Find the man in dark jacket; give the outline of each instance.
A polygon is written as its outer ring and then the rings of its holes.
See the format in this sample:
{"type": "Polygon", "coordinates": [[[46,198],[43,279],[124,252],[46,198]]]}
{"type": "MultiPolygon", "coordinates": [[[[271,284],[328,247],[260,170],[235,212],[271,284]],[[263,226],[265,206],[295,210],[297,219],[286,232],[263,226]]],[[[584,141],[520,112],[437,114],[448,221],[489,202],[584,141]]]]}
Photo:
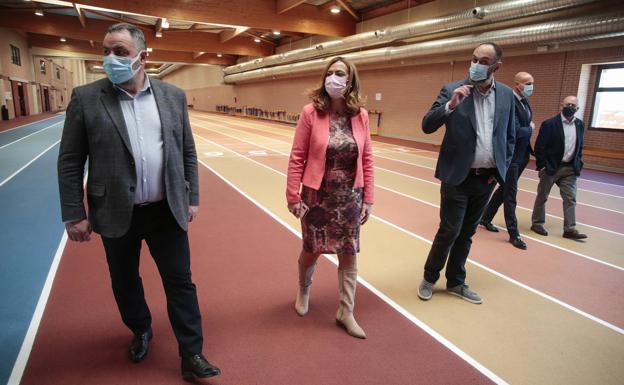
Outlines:
{"type": "Polygon", "coordinates": [[[439,154],[435,175],[441,182],[440,226],[434,240],[424,268],[424,277],[418,289],[418,297],[423,300],[431,299],[435,282],[439,279],[440,272],[446,264],[446,286],[449,293],[475,304],[482,304],[482,298],[475,292],[469,289],[465,282],[466,274],[465,265],[476,229],[497,179],[503,182],[511,160],[515,141],[514,97],[511,89],[495,80],[493,75],[501,67],[502,50],[496,43],[483,43],[474,50],[468,78],[444,85],[428,113],[423,117],[422,130],[426,133],[433,133],[445,124],[446,130],[439,154]]]}
{"type": "Polygon", "coordinates": [[[531,230],[546,237],[548,233],[544,227],[545,219],[545,205],[553,184],[558,184],[563,202],[564,216],[564,228],[563,237],[576,240],[584,239],[588,236],[581,233],[575,228],[576,184],[577,179],[583,166],[582,155],[584,128],[583,122],[574,116],[578,108],[577,96],[566,96],[561,105],[561,113],[542,123],[535,146],[535,154],[540,180],[533,210],[531,230]]]}
{"type": "Polygon", "coordinates": [[[188,115],[186,97],[182,90],[146,75],[145,68],[147,54],[144,34],[138,27],[123,23],[110,26],[103,40],[104,68],[108,77],[74,89],[67,111],[58,160],[58,173],[62,214],[70,241],[90,241],[92,230],[101,235],[109,267],[113,292],[122,320],[134,335],[128,351],[130,360],[138,364],[146,358],[152,334],[152,317],[145,299],[139,265],[142,240],[146,241],[161,276],[167,299],[167,310],[178,343],[183,378],[210,377],[220,374],[220,370],[208,362],[202,353],[203,339],[201,316],[195,286],[191,279],[188,224],[199,212],[199,187],[196,151],[188,115]],[[88,159],[87,191],[88,213],[84,204],[83,173],[88,159]]]}
{"type": "Polygon", "coordinates": [[[533,154],[530,141],[534,125],[532,121],[532,110],[527,98],[533,94],[534,79],[530,73],[520,72],[515,75],[513,90],[515,99],[516,139],[514,153],[504,184],[500,185],[491,198],[481,221],[481,225],[490,231],[499,232],[498,228],[491,223],[500,205],[504,203],[504,215],[510,243],[517,248],[526,249],[526,244],[521,238],[518,229],[517,217],[515,213],[517,202],[518,181],[528,162],[530,154],[533,154]]]}

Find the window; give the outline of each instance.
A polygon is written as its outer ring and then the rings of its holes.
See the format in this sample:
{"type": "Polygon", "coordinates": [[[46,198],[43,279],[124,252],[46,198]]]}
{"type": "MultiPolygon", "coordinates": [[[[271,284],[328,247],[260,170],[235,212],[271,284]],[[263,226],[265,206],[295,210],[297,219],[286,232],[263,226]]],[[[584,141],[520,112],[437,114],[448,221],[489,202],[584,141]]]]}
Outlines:
{"type": "Polygon", "coordinates": [[[624,130],[624,97],[624,64],[619,64],[598,67],[598,71],[592,113],[591,127],[595,128],[616,129],[620,129],[624,130]]]}
{"type": "Polygon", "coordinates": [[[20,50],[19,48],[15,46],[10,44],[11,56],[11,62],[16,65],[21,66],[21,61],[20,50]]]}
{"type": "Polygon", "coordinates": [[[46,66],[46,61],[44,60],[40,60],[40,73],[42,74],[46,74],[47,71],[46,66]]]}

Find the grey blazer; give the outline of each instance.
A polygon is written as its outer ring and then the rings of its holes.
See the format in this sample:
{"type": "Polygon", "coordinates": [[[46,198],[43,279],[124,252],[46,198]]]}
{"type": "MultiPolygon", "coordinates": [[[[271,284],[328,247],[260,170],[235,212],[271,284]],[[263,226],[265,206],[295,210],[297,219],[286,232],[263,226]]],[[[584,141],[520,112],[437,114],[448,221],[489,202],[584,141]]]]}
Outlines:
{"type": "MultiPolygon", "coordinates": [[[[58,160],[58,177],[63,221],[77,220],[87,218],[84,203],[83,178],[85,164],[88,158],[87,198],[89,210],[88,217],[95,232],[110,238],[120,237],[127,232],[131,223],[137,179],[128,133],[116,91],[108,78],[100,80],[74,89],[67,111],[58,160]]],[[[183,90],[150,77],[150,82],[161,120],[164,154],[164,192],[169,206],[179,226],[184,230],[188,230],[188,205],[199,205],[199,191],[196,150],[189,121],[186,98],[183,90]]]]}
{"type": "MultiPolygon", "coordinates": [[[[435,172],[435,176],[443,182],[456,186],[462,183],[468,175],[476,150],[476,124],[474,104],[472,92],[452,113],[447,115],[445,109],[446,103],[451,99],[453,91],[462,85],[469,84],[468,80],[464,79],[443,86],[436,100],[422,120],[422,130],[426,133],[433,133],[443,125],[447,126],[441,147],[435,172]]],[[[513,90],[501,83],[496,81],[495,96],[495,106],[493,140],[493,148],[497,171],[497,178],[499,182],[503,183],[513,155],[515,140],[515,108],[513,90]]]]}

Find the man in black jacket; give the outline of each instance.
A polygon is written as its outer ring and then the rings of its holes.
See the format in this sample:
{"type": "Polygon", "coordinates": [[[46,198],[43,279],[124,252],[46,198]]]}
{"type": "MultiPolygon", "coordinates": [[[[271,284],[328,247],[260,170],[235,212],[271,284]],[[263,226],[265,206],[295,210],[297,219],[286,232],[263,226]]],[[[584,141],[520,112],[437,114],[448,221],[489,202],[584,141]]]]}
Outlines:
{"type": "Polygon", "coordinates": [[[542,123],[535,146],[536,161],[540,179],[532,216],[532,223],[531,230],[546,237],[548,233],[544,227],[545,219],[545,205],[553,184],[557,184],[563,201],[564,215],[564,228],[563,237],[576,240],[585,239],[586,235],[579,232],[575,227],[576,183],[578,177],[583,166],[582,155],[584,128],[583,122],[574,116],[578,108],[578,99],[574,96],[566,96],[561,105],[561,113],[542,123]]]}
{"type": "Polygon", "coordinates": [[[534,154],[530,142],[534,124],[532,120],[532,110],[527,98],[533,94],[534,79],[530,73],[520,72],[514,76],[514,86],[512,87],[515,98],[516,140],[513,157],[505,179],[505,183],[499,186],[491,198],[481,221],[481,225],[490,231],[499,232],[498,228],[491,223],[500,205],[504,203],[504,215],[510,243],[517,248],[526,249],[526,244],[521,238],[518,229],[517,217],[515,212],[517,203],[516,199],[518,188],[518,181],[528,162],[530,154],[534,154]]]}
{"type": "Polygon", "coordinates": [[[473,53],[468,78],[444,85],[428,113],[423,117],[422,130],[426,133],[433,133],[444,125],[446,129],[440,150],[435,175],[441,182],[440,226],[434,240],[424,268],[424,277],[418,289],[418,297],[423,300],[431,299],[435,282],[439,279],[440,272],[446,264],[446,286],[449,293],[475,304],[483,303],[481,297],[467,287],[465,265],[476,229],[497,179],[503,182],[511,160],[515,141],[514,97],[511,88],[494,80],[494,73],[501,67],[502,49],[494,43],[485,43],[478,46],[473,53]]]}

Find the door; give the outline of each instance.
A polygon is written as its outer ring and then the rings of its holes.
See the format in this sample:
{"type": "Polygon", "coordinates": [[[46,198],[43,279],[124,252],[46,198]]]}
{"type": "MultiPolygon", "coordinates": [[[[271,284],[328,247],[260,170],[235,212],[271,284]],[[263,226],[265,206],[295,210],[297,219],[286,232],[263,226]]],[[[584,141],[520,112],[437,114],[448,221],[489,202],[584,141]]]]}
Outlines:
{"type": "Polygon", "coordinates": [[[15,116],[16,118],[22,116],[21,111],[19,93],[19,88],[18,84],[21,84],[19,83],[11,80],[11,85],[13,101],[14,106],[15,116]]]}
{"type": "Polygon", "coordinates": [[[24,83],[17,83],[17,93],[19,96],[20,112],[20,116],[25,116],[29,114],[26,111],[26,93],[24,89],[24,83]]]}
{"type": "Polygon", "coordinates": [[[43,90],[43,103],[45,113],[50,111],[50,97],[48,87],[44,87],[43,90]]]}

